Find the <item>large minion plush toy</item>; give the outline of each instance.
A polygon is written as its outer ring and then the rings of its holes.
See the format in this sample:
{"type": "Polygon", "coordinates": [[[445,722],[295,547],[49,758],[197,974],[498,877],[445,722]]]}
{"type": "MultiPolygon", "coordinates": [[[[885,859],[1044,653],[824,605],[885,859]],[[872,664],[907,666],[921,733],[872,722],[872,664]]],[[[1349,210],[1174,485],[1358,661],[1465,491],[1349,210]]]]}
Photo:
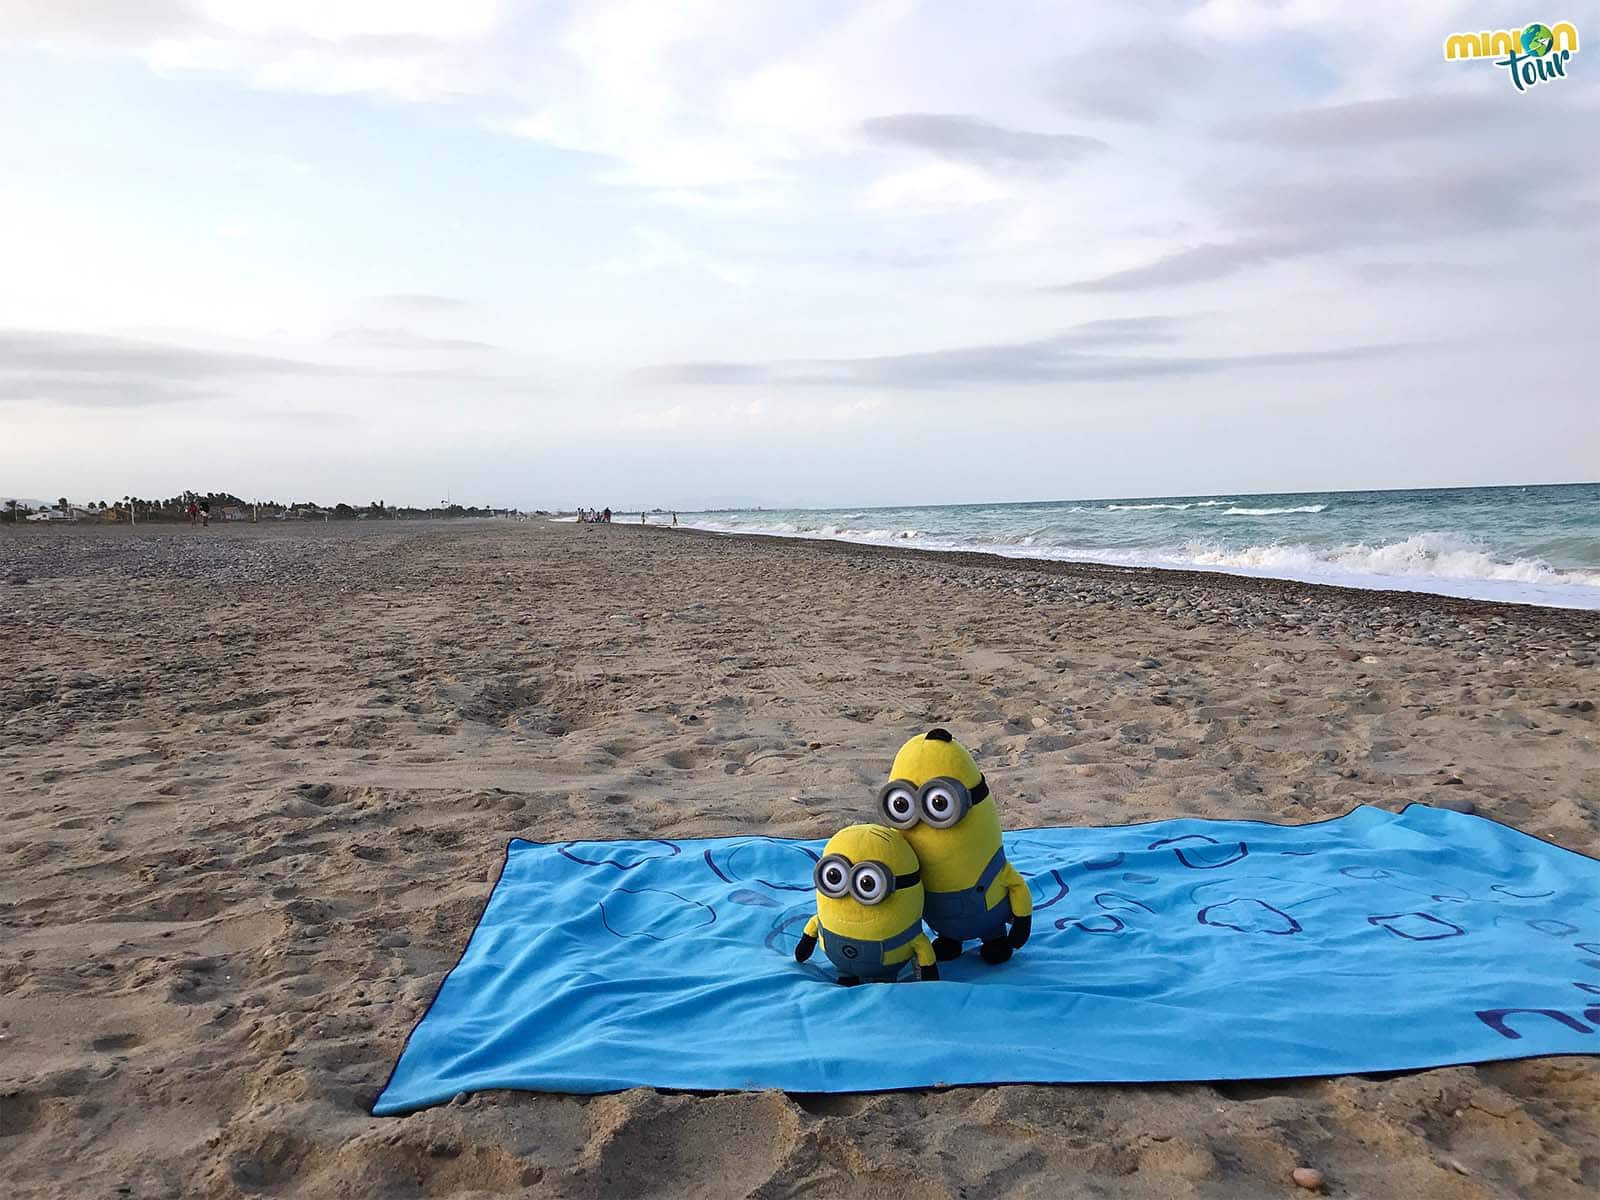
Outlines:
{"type": "Polygon", "coordinates": [[[1027,941],[1031,928],[1032,897],[1022,876],[1005,858],[998,814],[983,776],[969,752],[944,729],[935,728],[906,742],[899,751],[879,797],[880,815],[887,824],[903,833],[920,863],[925,894],[924,919],[936,935],[932,948],[941,962],[960,956],[963,941],[979,940],[981,957],[991,965],[1005,962],[1027,941]]]}
{"type": "Polygon", "coordinates": [[[892,981],[914,956],[923,980],[939,979],[935,956],[922,924],[924,894],[916,856],[901,833],[881,825],[860,824],[846,827],[829,840],[812,874],[817,892],[817,913],[807,923],[794,955],[801,963],[809,959],[820,938],[823,950],[839,971],[839,983],[850,987],[865,980],[892,981]]]}

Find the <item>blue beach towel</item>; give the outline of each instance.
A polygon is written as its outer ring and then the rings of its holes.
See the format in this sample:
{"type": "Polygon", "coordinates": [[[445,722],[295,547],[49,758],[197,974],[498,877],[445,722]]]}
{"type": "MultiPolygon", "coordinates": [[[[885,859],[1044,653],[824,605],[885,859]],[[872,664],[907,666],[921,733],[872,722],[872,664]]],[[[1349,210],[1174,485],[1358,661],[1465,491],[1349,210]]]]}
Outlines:
{"type": "Polygon", "coordinates": [[[637,1087],[833,1092],[1001,1082],[1142,1082],[1263,1078],[1383,1071],[1600,1050],[1600,862],[1480,818],[1414,804],[1398,815],[1365,806],[1330,821],[1299,826],[1184,819],[1124,827],[1032,829],[1006,835],[1007,851],[1034,891],[1033,940],[1008,964],[989,968],[972,953],[942,967],[942,981],[839,987],[824,956],[797,965],[791,954],[814,901],[810,873],[822,842],[757,838],[510,844],[502,875],[461,958],[411,1036],[373,1112],[397,1114],[475,1090],[506,1088],[591,1093],[637,1087]]]}

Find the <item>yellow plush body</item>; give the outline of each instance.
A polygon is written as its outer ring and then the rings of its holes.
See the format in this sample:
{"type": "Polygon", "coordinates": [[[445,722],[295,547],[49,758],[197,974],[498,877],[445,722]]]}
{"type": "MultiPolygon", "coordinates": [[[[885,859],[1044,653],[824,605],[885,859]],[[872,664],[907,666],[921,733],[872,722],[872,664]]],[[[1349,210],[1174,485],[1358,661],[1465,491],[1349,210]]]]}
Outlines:
{"type": "MultiPolygon", "coordinates": [[[[995,799],[986,796],[952,826],[941,829],[922,821],[901,830],[920,862],[926,897],[924,919],[940,940],[936,947],[941,958],[955,957],[962,941],[977,938],[984,942],[984,958],[1000,962],[1025,941],[1031,926],[1032,899],[1025,880],[1004,857],[1000,822],[995,799]],[[980,910],[971,897],[999,855],[1001,864],[984,889],[980,910]],[[1004,926],[1012,924],[1009,941],[1004,926]]],[[[896,755],[889,776],[918,788],[938,779],[955,779],[970,789],[987,788],[983,776],[969,752],[940,728],[907,740],[896,755]]]]}
{"type": "MultiPolygon", "coordinates": [[[[920,881],[896,888],[878,903],[866,904],[851,895],[832,897],[817,891],[817,913],[807,922],[796,957],[804,962],[817,942],[840,971],[840,982],[853,983],[865,978],[888,979],[897,976],[904,964],[915,957],[923,978],[937,978],[934,951],[922,927],[924,891],[920,881]]],[[[861,824],[842,829],[824,846],[823,863],[838,855],[853,864],[881,863],[892,876],[905,879],[919,876],[919,863],[908,842],[898,831],[879,825],[861,824]]]]}

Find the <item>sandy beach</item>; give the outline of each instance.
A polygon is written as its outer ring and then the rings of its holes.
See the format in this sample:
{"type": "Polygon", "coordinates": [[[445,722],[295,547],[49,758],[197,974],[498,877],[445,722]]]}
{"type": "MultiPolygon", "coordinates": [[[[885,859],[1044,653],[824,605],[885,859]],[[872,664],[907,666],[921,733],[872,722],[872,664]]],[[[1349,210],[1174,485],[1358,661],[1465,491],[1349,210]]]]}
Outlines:
{"type": "Polygon", "coordinates": [[[822,837],[861,815],[902,739],[936,721],[974,747],[1009,826],[1121,823],[1186,815],[1302,821],[1416,801],[1478,812],[1590,855],[1600,854],[1600,615],[1195,574],[1087,567],[649,528],[532,521],[3,530],[0,534],[0,779],[0,1174],[11,1197],[460,1196],[1285,1197],[1300,1165],[1321,1171],[1328,1195],[1367,1197],[1592,1197],[1600,1187],[1600,1062],[1590,1058],[1532,1060],[1385,1077],[1150,1087],[985,1087],[852,1096],[631,1093],[598,1097],[486,1093],[403,1118],[373,1119],[367,1110],[488,897],[506,840],[739,834],[822,837]]]}

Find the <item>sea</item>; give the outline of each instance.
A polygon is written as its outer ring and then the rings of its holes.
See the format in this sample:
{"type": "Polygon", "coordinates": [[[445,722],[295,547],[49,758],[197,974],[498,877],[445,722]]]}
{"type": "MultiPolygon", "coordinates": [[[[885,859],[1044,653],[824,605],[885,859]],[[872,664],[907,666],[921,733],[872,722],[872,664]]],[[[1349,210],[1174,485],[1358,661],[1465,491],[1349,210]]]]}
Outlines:
{"type": "Polygon", "coordinates": [[[1600,610],[1600,483],[1402,490],[1176,496],[900,507],[725,510],[679,515],[684,524],[705,529],[1127,566],[1200,570],[1372,589],[1417,591],[1485,600],[1600,610]]]}

